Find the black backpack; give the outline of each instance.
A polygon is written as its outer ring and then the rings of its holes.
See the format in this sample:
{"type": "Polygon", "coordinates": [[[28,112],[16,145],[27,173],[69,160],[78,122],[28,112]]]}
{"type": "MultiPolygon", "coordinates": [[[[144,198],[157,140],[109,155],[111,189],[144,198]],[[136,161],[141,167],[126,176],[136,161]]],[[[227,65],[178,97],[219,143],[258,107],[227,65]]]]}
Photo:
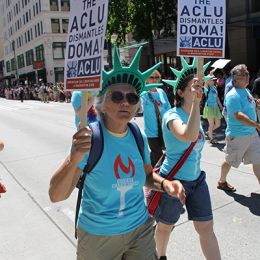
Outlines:
{"type": "MultiPolygon", "coordinates": [[[[100,159],[102,155],[104,146],[104,140],[102,128],[102,127],[99,121],[91,123],[89,125],[92,131],[92,135],[91,142],[92,144],[91,149],[89,155],[88,161],[86,165],[83,170],[83,173],[80,178],[78,182],[76,187],[78,188],[78,195],[76,207],[75,220],[75,238],[77,238],[77,226],[78,216],[82,198],[82,193],[86,176],[96,165],[100,159]]],[[[140,130],[136,123],[132,122],[129,122],[128,125],[135,139],[138,149],[143,160],[144,162],[144,141],[140,130]]]]}

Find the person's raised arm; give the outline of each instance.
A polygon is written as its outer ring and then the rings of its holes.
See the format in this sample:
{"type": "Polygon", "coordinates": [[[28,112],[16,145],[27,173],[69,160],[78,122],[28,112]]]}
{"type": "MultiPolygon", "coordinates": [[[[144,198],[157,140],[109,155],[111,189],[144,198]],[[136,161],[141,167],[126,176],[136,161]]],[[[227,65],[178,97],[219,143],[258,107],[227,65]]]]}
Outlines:
{"type": "Polygon", "coordinates": [[[202,84],[196,79],[195,78],[191,86],[192,97],[192,101],[190,113],[189,118],[187,124],[184,124],[182,120],[172,120],[168,123],[168,127],[172,133],[176,136],[176,138],[184,142],[194,142],[198,137],[200,126],[200,103],[203,95],[202,84]]]}

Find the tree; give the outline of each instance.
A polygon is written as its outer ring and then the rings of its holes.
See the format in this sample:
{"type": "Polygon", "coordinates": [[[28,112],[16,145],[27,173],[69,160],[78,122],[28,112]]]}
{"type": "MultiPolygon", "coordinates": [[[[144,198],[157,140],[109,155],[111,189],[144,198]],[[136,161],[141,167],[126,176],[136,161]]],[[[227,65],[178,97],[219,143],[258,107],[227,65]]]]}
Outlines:
{"type": "Polygon", "coordinates": [[[161,1],[157,0],[132,0],[133,8],[133,19],[132,23],[133,31],[133,38],[138,42],[145,40],[149,42],[150,58],[150,66],[155,63],[154,46],[154,39],[164,38],[171,36],[175,36],[175,26],[177,18],[177,0],[165,0],[161,1]]]}
{"type": "Polygon", "coordinates": [[[127,0],[116,0],[112,1],[110,0],[109,3],[108,18],[106,34],[106,37],[108,49],[108,62],[110,67],[112,67],[112,45],[115,44],[116,46],[120,46],[121,45],[126,44],[126,35],[130,32],[132,31],[132,25],[133,7],[132,3],[127,0]],[[112,41],[112,35],[116,35],[116,38],[114,43],[112,41]]]}

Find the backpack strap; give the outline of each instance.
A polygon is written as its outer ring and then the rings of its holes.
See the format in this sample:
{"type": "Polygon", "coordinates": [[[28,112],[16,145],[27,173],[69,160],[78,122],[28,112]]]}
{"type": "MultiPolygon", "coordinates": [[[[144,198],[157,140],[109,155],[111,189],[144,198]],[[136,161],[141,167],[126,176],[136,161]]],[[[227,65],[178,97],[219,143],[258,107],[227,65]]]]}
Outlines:
{"type": "Polygon", "coordinates": [[[82,198],[82,193],[86,176],[96,165],[102,155],[104,146],[104,140],[103,136],[102,127],[99,121],[91,123],[89,125],[92,131],[91,146],[91,147],[88,160],[86,165],[83,170],[83,173],[80,178],[77,184],[78,191],[78,195],[76,207],[75,218],[75,237],[77,240],[77,226],[78,216],[82,198]]]}
{"type": "Polygon", "coordinates": [[[132,132],[133,135],[137,144],[138,148],[139,151],[142,157],[143,161],[145,160],[144,146],[144,142],[143,137],[141,133],[140,129],[137,124],[133,122],[129,122],[128,125],[128,126],[132,132]]]}

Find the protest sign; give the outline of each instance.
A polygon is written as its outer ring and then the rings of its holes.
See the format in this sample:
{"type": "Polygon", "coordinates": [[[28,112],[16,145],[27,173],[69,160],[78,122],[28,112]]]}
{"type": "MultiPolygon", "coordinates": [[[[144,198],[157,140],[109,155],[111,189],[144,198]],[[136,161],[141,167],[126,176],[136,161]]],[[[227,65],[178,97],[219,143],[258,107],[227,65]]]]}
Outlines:
{"type": "Polygon", "coordinates": [[[226,17],[226,0],[182,0],[178,2],[178,19],[177,42],[177,55],[180,56],[216,58],[221,58],[225,56],[225,39],[226,17]]]}
{"type": "Polygon", "coordinates": [[[102,81],[103,55],[103,51],[108,11],[108,0],[73,0],[71,7],[68,32],[66,49],[65,70],[65,84],[66,90],[90,90],[99,89],[102,81]]]}
{"type": "Polygon", "coordinates": [[[216,69],[222,69],[232,60],[228,59],[218,59],[218,60],[214,62],[211,66],[212,67],[216,69]]]}

